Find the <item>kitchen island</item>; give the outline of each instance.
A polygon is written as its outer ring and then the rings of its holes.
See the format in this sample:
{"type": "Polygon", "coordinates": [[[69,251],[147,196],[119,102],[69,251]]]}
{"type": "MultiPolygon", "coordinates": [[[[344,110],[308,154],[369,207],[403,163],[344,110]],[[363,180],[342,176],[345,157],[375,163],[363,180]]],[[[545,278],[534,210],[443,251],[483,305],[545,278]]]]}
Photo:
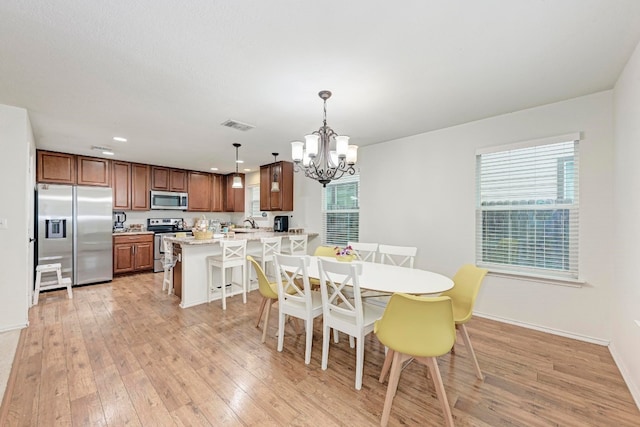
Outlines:
{"type": "MultiPolygon", "coordinates": [[[[281,236],[283,240],[283,247],[288,245],[288,235],[296,236],[301,235],[296,233],[265,231],[257,231],[253,232],[237,232],[233,237],[224,237],[224,235],[214,235],[213,239],[197,240],[193,237],[165,237],[170,242],[175,246],[179,246],[179,263],[174,270],[174,287],[181,298],[180,307],[186,308],[210,301],[207,279],[207,268],[206,257],[221,254],[221,241],[226,238],[233,240],[247,240],[247,253],[259,251],[261,247],[260,238],[281,236]]],[[[216,300],[221,298],[220,290],[212,291],[211,300],[216,300]]],[[[310,241],[317,237],[319,233],[305,233],[310,241]]],[[[236,283],[240,281],[239,274],[234,271],[233,279],[236,283]]],[[[253,287],[248,283],[248,290],[257,288],[257,284],[253,287]]],[[[248,272],[252,271],[248,268],[248,272]]]]}

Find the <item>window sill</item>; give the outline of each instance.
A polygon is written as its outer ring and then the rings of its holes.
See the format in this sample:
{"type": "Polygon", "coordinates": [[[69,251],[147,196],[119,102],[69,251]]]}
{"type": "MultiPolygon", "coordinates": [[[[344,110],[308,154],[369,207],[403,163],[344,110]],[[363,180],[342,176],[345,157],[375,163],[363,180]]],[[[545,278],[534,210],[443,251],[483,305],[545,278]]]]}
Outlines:
{"type": "Polygon", "coordinates": [[[552,277],[522,272],[521,273],[515,272],[510,272],[493,269],[486,267],[484,267],[489,269],[488,275],[490,276],[507,278],[516,279],[533,282],[570,287],[579,288],[583,287],[587,282],[581,279],[563,278],[552,277]]]}

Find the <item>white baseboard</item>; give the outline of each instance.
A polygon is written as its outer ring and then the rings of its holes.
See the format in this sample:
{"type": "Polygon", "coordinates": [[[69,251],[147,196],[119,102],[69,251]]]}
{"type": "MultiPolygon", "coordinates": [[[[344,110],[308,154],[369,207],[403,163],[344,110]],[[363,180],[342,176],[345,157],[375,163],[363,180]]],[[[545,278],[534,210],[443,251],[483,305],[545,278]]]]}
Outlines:
{"type": "Polygon", "coordinates": [[[614,344],[612,342],[609,346],[609,350],[617,366],[620,371],[625,382],[635,402],[640,410],[640,385],[634,383],[633,379],[630,374],[624,363],[622,358],[620,357],[614,344]]]}
{"type": "Polygon", "coordinates": [[[578,340],[604,346],[608,346],[610,342],[607,340],[586,336],[569,332],[546,327],[510,319],[500,317],[484,313],[476,312],[474,311],[473,315],[476,316],[505,323],[523,327],[543,332],[578,340]]]}
{"type": "Polygon", "coordinates": [[[14,330],[18,329],[22,329],[28,327],[28,322],[24,324],[9,325],[1,329],[0,328],[0,333],[14,330]]]}

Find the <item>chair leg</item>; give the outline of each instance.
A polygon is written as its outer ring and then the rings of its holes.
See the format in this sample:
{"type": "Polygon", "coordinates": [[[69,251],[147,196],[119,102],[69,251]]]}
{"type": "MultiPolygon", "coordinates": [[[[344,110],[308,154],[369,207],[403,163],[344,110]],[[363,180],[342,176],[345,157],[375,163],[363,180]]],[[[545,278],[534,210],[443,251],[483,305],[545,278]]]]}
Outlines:
{"type": "Polygon", "coordinates": [[[268,326],[270,316],[271,306],[273,304],[273,300],[269,299],[268,305],[266,307],[266,313],[264,322],[263,326],[262,343],[266,342],[266,337],[268,326]]]}
{"type": "Polygon", "coordinates": [[[305,360],[305,364],[310,364],[311,356],[312,343],[313,331],[313,319],[306,319],[305,323],[306,335],[306,339],[305,360]]]}
{"type": "Polygon", "coordinates": [[[242,292],[243,299],[243,303],[246,304],[247,302],[247,293],[248,289],[247,282],[247,276],[246,261],[245,264],[241,266],[242,280],[241,278],[242,282],[243,294],[242,292]]]}
{"type": "MultiPolygon", "coordinates": [[[[384,404],[381,422],[381,426],[385,427],[388,423],[393,400],[395,395],[401,373],[402,361],[402,354],[398,352],[393,351],[393,361],[391,367],[390,377],[384,404]]],[[[392,353],[391,349],[388,353],[392,353]]]]}
{"type": "Polygon", "coordinates": [[[283,347],[284,336],[285,328],[285,315],[280,309],[279,312],[279,316],[278,337],[278,345],[277,350],[282,353],[283,347]]]}
{"type": "Polygon", "coordinates": [[[257,320],[256,327],[256,328],[259,327],[260,322],[262,318],[265,306],[266,306],[267,300],[269,298],[263,297],[260,306],[257,320]]]}
{"type": "Polygon", "coordinates": [[[454,426],[451,410],[449,406],[445,390],[440,373],[437,363],[437,359],[434,357],[427,358],[421,358],[421,362],[426,363],[432,376],[438,399],[440,402],[445,420],[446,426],[450,427],[454,426]]]}
{"type": "Polygon", "coordinates": [[[333,331],[334,341],[336,344],[339,343],[339,332],[338,330],[334,328],[333,331]]]}
{"type": "Polygon", "coordinates": [[[221,292],[222,306],[223,310],[226,310],[226,283],[225,270],[227,270],[223,267],[220,268],[221,272],[221,292]]]}
{"type": "Polygon", "coordinates": [[[477,377],[481,380],[485,379],[484,378],[480,368],[467,331],[465,324],[460,324],[459,327],[463,340],[472,358],[474,365],[477,377]]]}
{"type": "Polygon", "coordinates": [[[355,386],[356,390],[360,390],[362,386],[363,378],[363,373],[364,351],[364,336],[357,336],[356,343],[356,375],[355,386]]]}
{"type": "Polygon", "coordinates": [[[350,348],[354,348],[355,346],[355,339],[354,337],[350,335],[349,338],[350,348]]]}
{"type": "Polygon", "coordinates": [[[327,370],[328,361],[329,345],[330,341],[331,329],[328,325],[323,325],[323,336],[322,359],[322,370],[327,370]]]}
{"type": "Polygon", "coordinates": [[[384,363],[380,374],[379,381],[382,384],[385,380],[386,376],[389,371],[394,355],[395,351],[389,348],[387,348],[387,352],[386,354],[384,363]]]}

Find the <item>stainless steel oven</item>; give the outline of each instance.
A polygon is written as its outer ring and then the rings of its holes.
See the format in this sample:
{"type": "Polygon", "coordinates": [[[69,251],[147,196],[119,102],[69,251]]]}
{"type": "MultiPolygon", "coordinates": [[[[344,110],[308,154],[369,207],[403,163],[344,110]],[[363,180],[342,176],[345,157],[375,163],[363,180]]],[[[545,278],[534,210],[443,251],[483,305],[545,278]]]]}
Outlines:
{"type": "Polygon", "coordinates": [[[177,231],[181,231],[183,228],[183,218],[151,218],[147,220],[147,231],[154,231],[154,272],[158,272],[163,271],[163,261],[165,254],[163,249],[162,240],[163,236],[168,236],[175,237],[177,231]]]}
{"type": "Polygon", "coordinates": [[[175,192],[155,191],[150,191],[150,201],[151,209],[158,210],[186,210],[188,207],[188,194],[186,193],[175,192]]]}

